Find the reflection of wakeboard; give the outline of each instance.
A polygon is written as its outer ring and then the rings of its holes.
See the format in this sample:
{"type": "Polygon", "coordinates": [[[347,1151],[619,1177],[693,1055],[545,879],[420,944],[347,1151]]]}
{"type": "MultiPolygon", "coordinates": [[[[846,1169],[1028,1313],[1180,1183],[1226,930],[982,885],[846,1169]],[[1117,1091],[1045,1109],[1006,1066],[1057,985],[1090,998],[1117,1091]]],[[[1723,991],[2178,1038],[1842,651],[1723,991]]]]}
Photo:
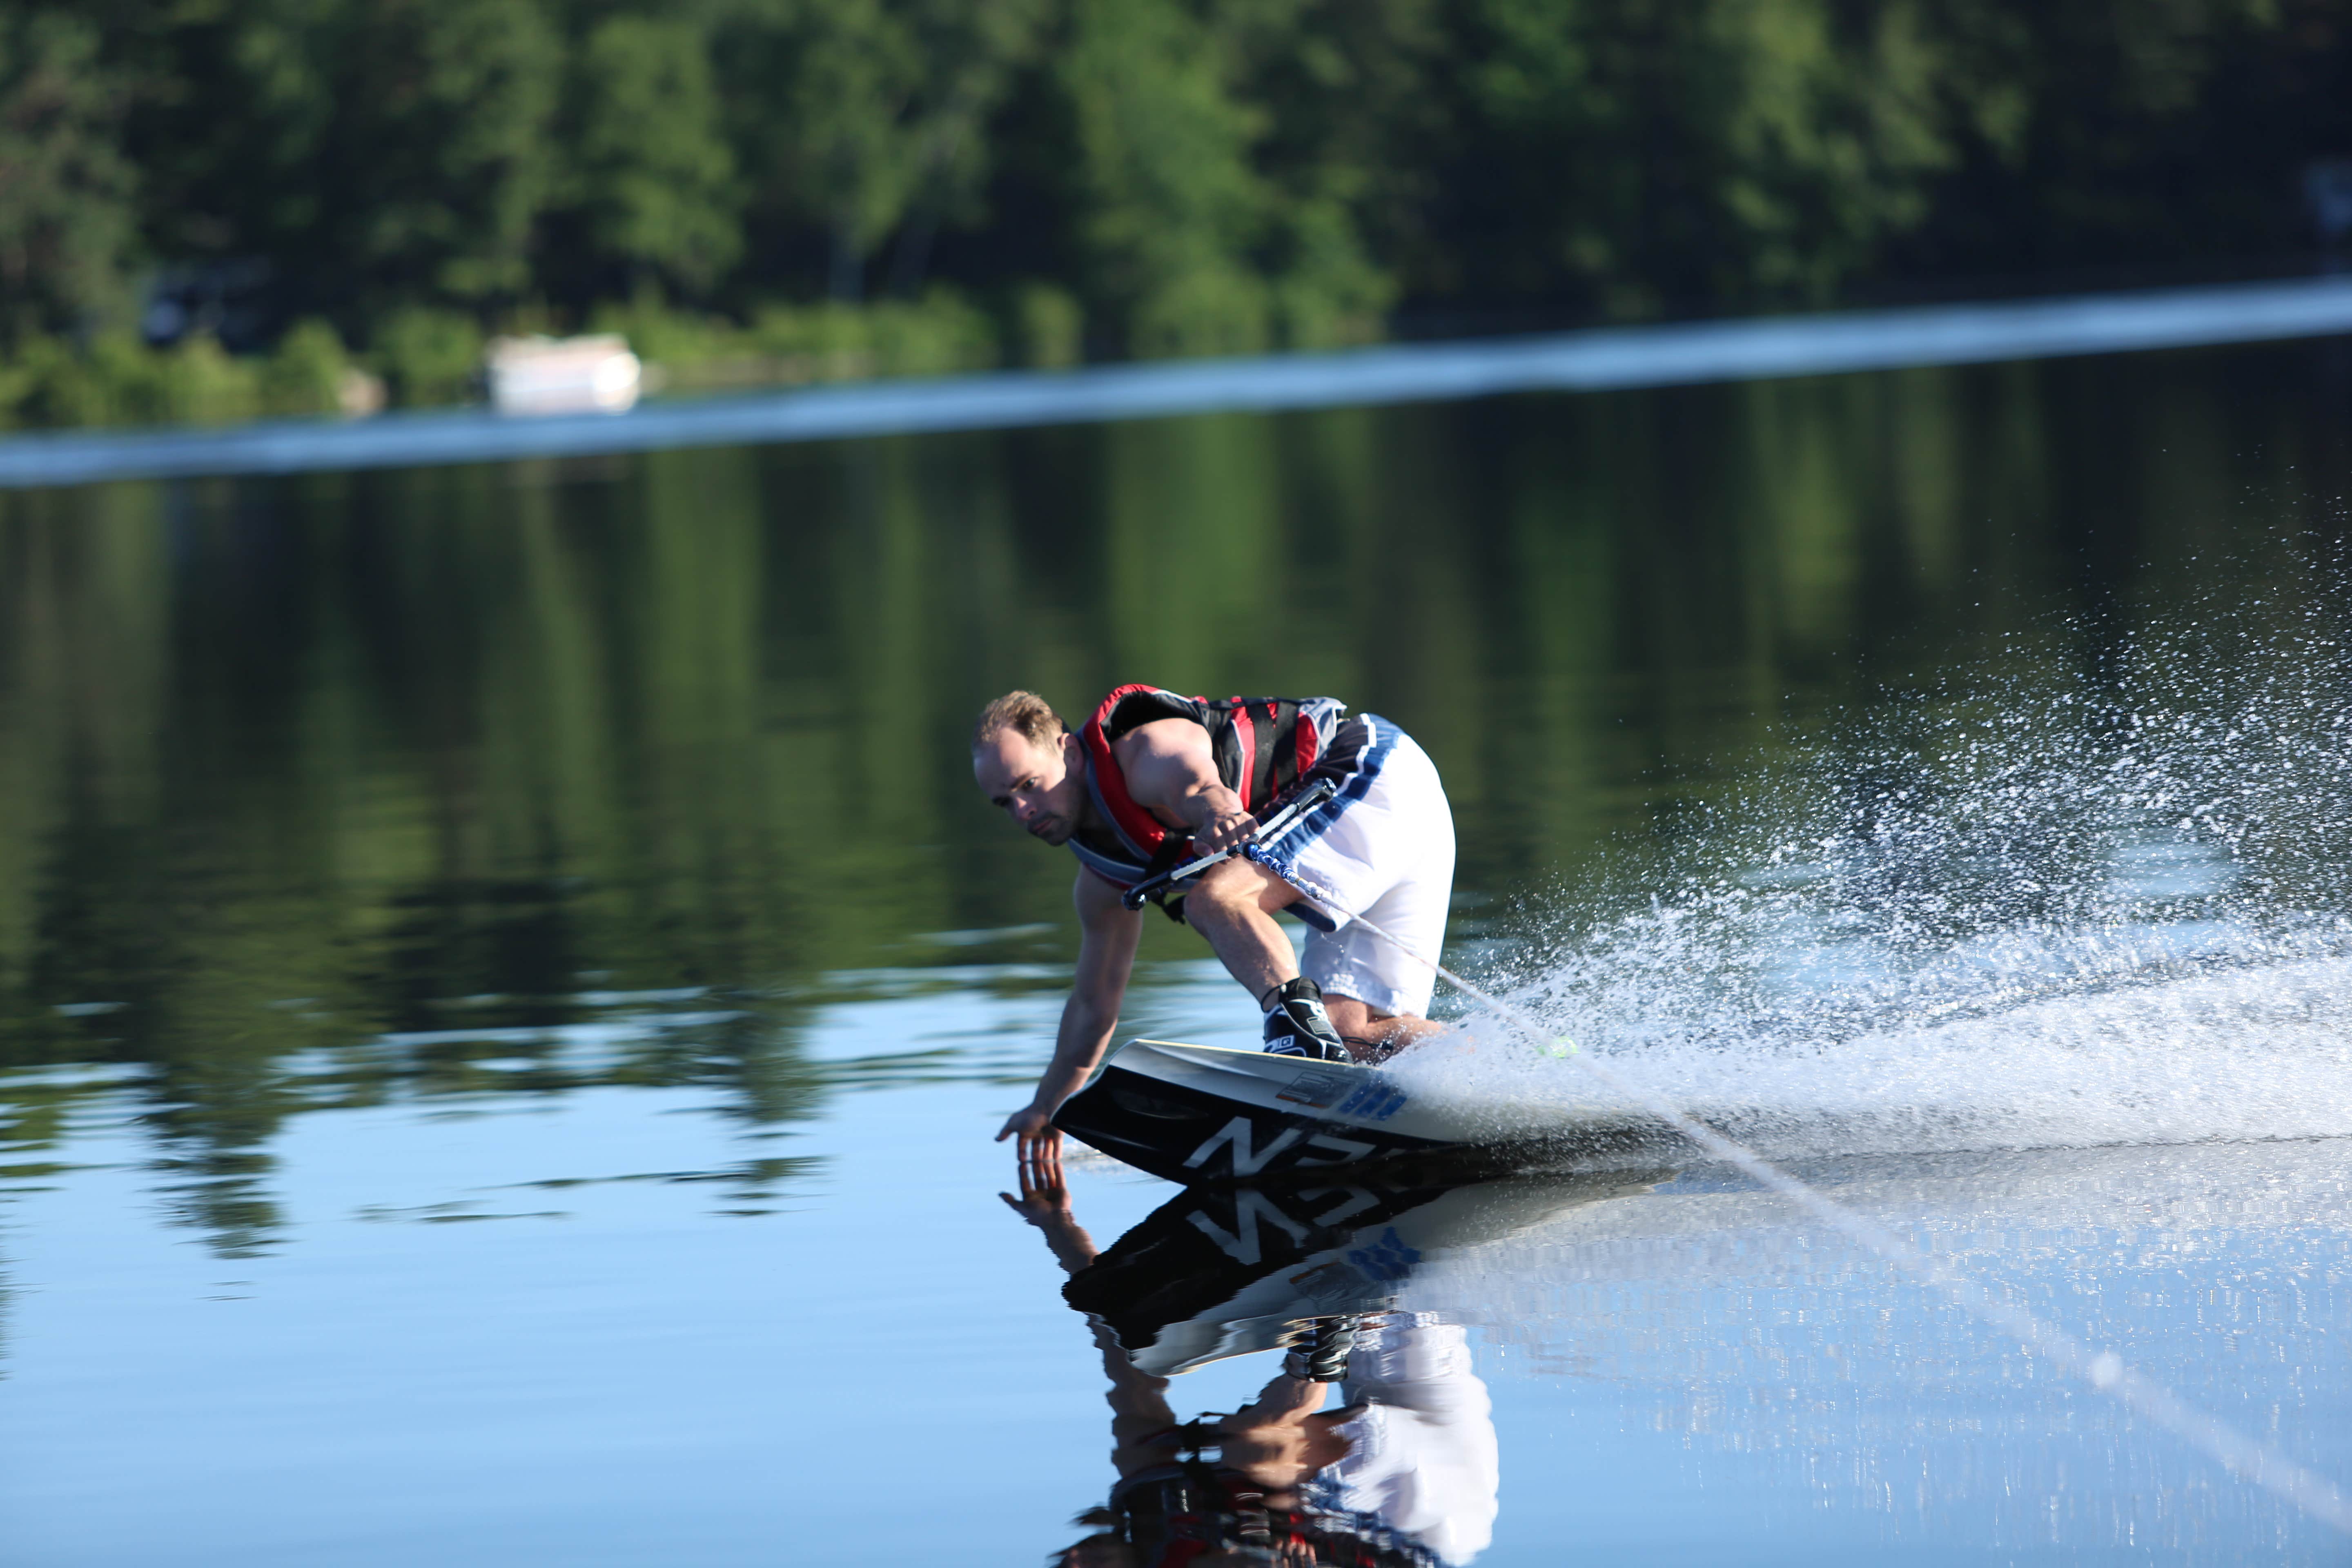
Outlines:
{"type": "Polygon", "coordinates": [[[1464,1185],[1392,1184],[1366,1170],[1331,1177],[1326,1184],[1188,1189],[1147,1217],[1067,1283],[1066,1299],[1106,1322],[1139,1368],[1156,1375],[1173,1375],[1214,1360],[1281,1346],[1304,1319],[1386,1310],[1396,1305],[1411,1277],[1437,1254],[1458,1254],[1516,1234],[1581,1204],[1640,1190],[1661,1173],[1624,1172],[1582,1176],[1516,1177],[1464,1185]]]}
{"type": "MultiPolygon", "coordinates": [[[[1094,1082],[1065,1103],[1053,1121],[1059,1129],[1107,1153],[1158,1176],[1186,1183],[1311,1175],[1317,1169],[1408,1155],[1447,1155],[1527,1140],[1536,1129],[1504,1129],[1493,1120],[1420,1100],[1376,1068],[1139,1038],[1118,1049],[1094,1082]]],[[[1554,1122],[1542,1132],[1568,1131],[1554,1122]]]]}

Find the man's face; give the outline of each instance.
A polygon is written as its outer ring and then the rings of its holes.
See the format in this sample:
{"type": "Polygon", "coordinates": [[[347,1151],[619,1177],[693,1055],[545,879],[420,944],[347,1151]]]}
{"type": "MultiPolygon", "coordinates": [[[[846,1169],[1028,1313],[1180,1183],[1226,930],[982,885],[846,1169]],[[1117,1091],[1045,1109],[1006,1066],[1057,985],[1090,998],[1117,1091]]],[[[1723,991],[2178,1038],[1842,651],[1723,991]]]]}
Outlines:
{"type": "Polygon", "coordinates": [[[976,781],[993,805],[1003,808],[1024,830],[1052,846],[1064,845],[1077,828],[1085,804],[1084,776],[1075,765],[1077,738],[1065,734],[1058,745],[1041,746],[1008,728],[974,749],[973,765],[976,781]]]}

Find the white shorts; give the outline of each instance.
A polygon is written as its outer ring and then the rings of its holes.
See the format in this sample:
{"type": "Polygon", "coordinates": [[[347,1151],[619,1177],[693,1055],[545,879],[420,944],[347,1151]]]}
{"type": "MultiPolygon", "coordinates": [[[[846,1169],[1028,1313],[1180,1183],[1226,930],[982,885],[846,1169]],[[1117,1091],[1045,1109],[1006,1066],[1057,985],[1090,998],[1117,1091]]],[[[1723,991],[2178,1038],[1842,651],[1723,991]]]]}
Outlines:
{"type": "Polygon", "coordinates": [[[1339,787],[1337,796],[1310,812],[1302,825],[1255,857],[1307,897],[1290,908],[1312,927],[1302,955],[1302,971],[1328,994],[1353,998],[1380,1014],[1425,1016],[1433,993],[1435,974],[1417,955],[1438,959],[1445,929],[1455,852],[1450,809],[1433,763],[1412,739],[1384,719],[1366,713],[1347,721],[1307,779],[1328,777],[1339,787]],[[1350,734],[1359,722],[1368,732],[1350,734]],[[1374,934],[1367,921],[1389,934],[1374,934]]]}

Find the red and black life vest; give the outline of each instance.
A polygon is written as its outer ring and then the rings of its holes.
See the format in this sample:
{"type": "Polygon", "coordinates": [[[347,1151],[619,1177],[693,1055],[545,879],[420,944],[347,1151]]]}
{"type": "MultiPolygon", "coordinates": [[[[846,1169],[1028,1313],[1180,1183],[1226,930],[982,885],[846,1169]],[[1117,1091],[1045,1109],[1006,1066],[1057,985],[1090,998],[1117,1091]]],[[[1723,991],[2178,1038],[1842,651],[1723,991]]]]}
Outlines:
{"type": "Polygon", "coordinates": [[[1169,827],[1132,799],[1111,748],[1118,740],[1144,723],[1165,719],[1188,719],[1208,730],[1219,779],[1239,797],[1242,808],[1262,817],[1277,807],[1316,763],[1347,709],[1334,699],[1234,698],[1221,700],[1182,696],[1139,683],[1112,689],[1079,731],[1087,761],[1088,786],[1100,826],[1074,835],[1068,845],[1087,868],[1124,889],[1190,858],[1189,835],[1169,827]]]}

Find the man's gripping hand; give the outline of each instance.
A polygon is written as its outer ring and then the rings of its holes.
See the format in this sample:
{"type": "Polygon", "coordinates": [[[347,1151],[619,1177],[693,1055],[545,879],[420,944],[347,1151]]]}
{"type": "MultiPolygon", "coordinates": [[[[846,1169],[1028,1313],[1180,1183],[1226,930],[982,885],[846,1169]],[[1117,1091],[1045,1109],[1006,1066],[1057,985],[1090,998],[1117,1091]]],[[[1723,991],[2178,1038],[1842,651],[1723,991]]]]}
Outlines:
{"type": "Polygon", "coordinates": [[[1017,1135],[1016,1160],[1024,1183],[1033,1182],[1039,1186],[1059,1186],[1062,1181],[1061,1132],[1051,1124],[1051,1113],[1032,1105],[1012,1115],[996,1136],[995,1142],[1017,1135]]]}
{"type": "Polygon", "coordinates": [[[1213,854],[1239,847],[1248,841],[1258,830],[1259,823],[1255,816],[1240,808],[1238,798],[1226,791],[1223,800],[1210,807],[1202,826],[1192,837],[1193,848],[1201,854],[1213,854]]]}

